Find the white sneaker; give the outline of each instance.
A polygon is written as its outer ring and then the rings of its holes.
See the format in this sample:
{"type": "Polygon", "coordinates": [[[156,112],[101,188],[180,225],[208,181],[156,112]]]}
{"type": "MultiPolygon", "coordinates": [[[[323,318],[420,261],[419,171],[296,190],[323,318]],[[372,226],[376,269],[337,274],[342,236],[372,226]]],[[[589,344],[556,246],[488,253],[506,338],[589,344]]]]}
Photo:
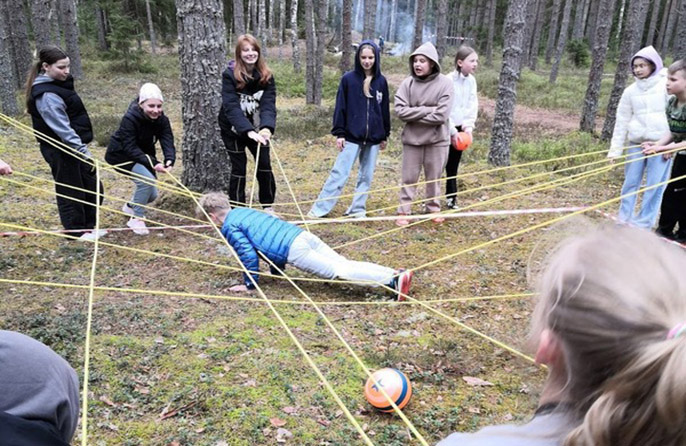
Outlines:
{"type": "Polygon", "coordinates": [[[263,212],[267,213],[273,216],[277,216],[275,211],[274,211],[273,207],[265,207],[264,209],[263,207],[263,212]]]}
{"type": "Polygon", "coordinates": [[[133,217],[135,216],[134,211],[129,205],[130,204],[126,203],[121,208],[123,212],[133,217]]]}
{"type": "Polygon", "coordinates": [[[127,222],[127,226],[132,229],[135,234],[142,235],[148,235],[149,231],[144,221],[137,218],[133,217],[127,222]]]}
{"type": "Polygon", "coordinates": [[[315,219],[320,218],[320,217],[314,214],[313,210],[310,210],[306,215],[307,217],[311,219],[315,219]]]}
{"type": "Polygon", "coordinates": [[[101,229],[97,231],[86,232],[79,237],[79,240],[88,241],[94,241],[108,234],[107,230],[101,229]]]}

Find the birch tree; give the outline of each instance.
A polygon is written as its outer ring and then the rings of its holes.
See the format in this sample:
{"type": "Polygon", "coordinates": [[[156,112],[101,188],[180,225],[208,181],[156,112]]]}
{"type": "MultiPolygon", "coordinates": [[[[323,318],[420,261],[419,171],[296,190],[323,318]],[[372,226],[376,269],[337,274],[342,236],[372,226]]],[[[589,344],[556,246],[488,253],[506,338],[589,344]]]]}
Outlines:
{"type": "Polygon", "coordinates": [[[182,180],[185,185],[194,191],[217,190],[227,190],[229,182],[229,162],[228,155],[221,139],[217,119],[221,104],[221,75],[226,56],[226,32],[223,17],[223,0],[176,0],[181,86],[183,133],[183,167],[182,180]]]}
{"type": "Polygon", "coordinates": [[[594,44],[592,48],[592,61],[591,68],[589,73],[588,86],[585,94],[584,103],[581,115],[580,130],[587,132],[593,132],[595,128],[595,120],[597,112],[600,88],[612,24],[613,14],[615,4],[615,0],[600,0],[598,15],[595,28],[594,44]]]}
{"type": "Polygon", "coordinates": [[[504,26],[504,41],[506,46],[503,51],[503,62],[500,74],[492,131],[492,136],[488,159],[491,164],[498,166],[505,166],[510,164],[510,147],[513,131],[513,120],[516,101],[516,89],[519,76],[525,23],[527,0],[511,0],[508,9],[504,26]]]}

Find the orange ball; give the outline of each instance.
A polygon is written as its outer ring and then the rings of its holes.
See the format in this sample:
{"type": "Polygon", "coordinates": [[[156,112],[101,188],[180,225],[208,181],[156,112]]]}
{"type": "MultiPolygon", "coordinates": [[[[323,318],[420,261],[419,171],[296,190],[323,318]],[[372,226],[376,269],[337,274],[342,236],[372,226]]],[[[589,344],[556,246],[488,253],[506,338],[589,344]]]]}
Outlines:
{"type": "Polygon", "coordinates": [[[412,395],[412,387],[410,382],[406,375],[397,369],[391,368],[384,368],[374,372],[365,385],[364,393],[368,402],[377,409],[383,412],[393,412],[394,410],[387,397],[380,391],[381,387],[400,409],[406,406],[412,395]]]}
{"type": "Polygon", "coordinates": [[[472,136],[470,133],[466,132],[459,132],[458,134],[459,138],[456,143],[455,145],[455,149],[458,150],[463,151],[467,149],[472,143],[472,136]]]}

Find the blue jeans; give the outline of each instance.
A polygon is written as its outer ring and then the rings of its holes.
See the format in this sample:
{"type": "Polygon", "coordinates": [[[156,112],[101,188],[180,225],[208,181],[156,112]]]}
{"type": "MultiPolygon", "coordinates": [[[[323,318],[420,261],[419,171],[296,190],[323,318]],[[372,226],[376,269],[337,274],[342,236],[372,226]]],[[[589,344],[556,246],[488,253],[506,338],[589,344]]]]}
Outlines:
{"type": "MultiPolygon", "coordinates": [[[[640,189],[644,171],[646,176],[646,187],[665,182],[668,178],[670,173],[671,159],[666,160],[660,155],[652,156],[648,158],[642,159],[641,147],[629,148],[625,166],[625,178],[620,195],[634,192],[640,189]]],[[[641,205],[638,213],[634,212],[635,205],[637,200],[637,194],[625,197],[621,200],[618,215],[619,221],[643,228],[652,228],[656,222],[664,190],[666,185],[644,191],[641,205]]]]}
{"type": "Polygon", "coordinates": [[[132,180],[136,186],[133,196],[129,205],[133,210],[136,217],[141,218],[145,218],[145,208],[138,205],[147,205],[156,199],[159,194],[155,185],[156,181],[156,177],[147,168],[137,162],[133,167],[132,171],[137,176],[132,176],[132,180]],[[146,177],[144,179],[140,177],[146,177]]]}
{"type": "Polygon", "coordinates": [[[331,172],[320,193],[318,199],[309,212],[317,217],[326,216],[334,207],[349,176],[355,161],[358,156],[360,164],[355,192],[352,202],[345,215],[366,216],[366,202],[373,177],[380,145],[360,145],[346,141],[343,150],[339,153],[331,172]]]}

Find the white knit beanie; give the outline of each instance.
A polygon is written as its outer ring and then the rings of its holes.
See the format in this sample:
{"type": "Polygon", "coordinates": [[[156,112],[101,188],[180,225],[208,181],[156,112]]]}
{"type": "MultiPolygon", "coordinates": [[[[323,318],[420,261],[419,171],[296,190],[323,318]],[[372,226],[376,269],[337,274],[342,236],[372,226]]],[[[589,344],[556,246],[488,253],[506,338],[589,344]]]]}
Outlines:
{"type": "Polygon", "coordinates": [[[163,102],[164,100],[161,91],[157,85],[152,83],[144,83],[140,89],[138,103],[141,104],[149,99],[158,99],[163,102]]]}

